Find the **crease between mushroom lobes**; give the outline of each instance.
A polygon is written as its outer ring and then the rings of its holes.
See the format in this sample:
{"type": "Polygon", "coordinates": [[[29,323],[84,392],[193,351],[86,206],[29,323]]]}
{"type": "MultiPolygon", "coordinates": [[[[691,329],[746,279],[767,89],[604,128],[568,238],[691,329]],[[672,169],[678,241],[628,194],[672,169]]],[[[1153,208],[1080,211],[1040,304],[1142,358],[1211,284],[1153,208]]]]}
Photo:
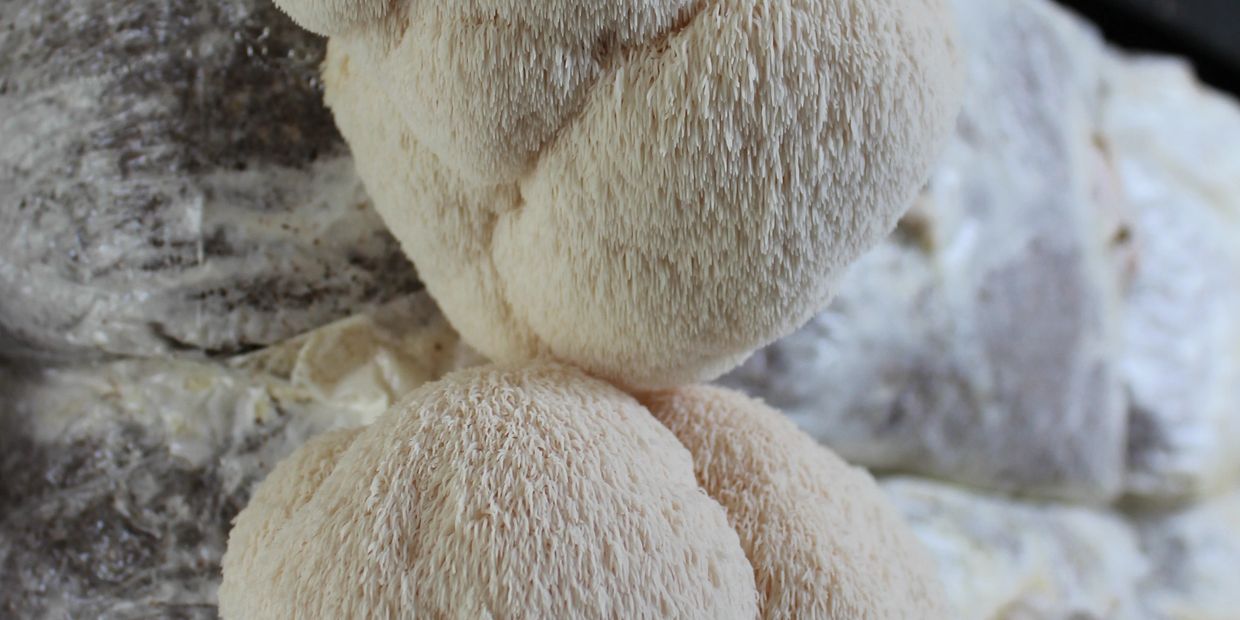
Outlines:
{"type": "Polygon", "coordinates": [[[416,266],[423,281],[467,343],[493,359],[512,362],[549,354],[633,390],[664,387],[714,378],[756,348],[792,330],[826,304],[838,272],[889,231],[924,180],[955,119],[961,82],[950,9],[944,0],[723,0],[707,3],[602,3],[522,3],[480,0],[460,3],[403,2],[381,19],[331,38],[325,72],[327,98],[377,208],[416,266]]]}

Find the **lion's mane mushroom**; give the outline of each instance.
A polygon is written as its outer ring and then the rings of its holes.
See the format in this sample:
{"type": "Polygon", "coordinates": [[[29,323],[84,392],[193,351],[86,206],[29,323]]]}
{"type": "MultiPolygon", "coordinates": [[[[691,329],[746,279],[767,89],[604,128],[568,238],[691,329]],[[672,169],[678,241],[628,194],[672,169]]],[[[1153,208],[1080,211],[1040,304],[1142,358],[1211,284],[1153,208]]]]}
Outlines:
{"type": "Polygon", "coordinates": [[[377,208],[412,259],[428,288],[467,342],[496,361],[517,361],[548,354],[629,388],[653,389],[713,378],[758,347],[802,324],[827,302],[838,271],[889,231],[922,183],[955,118],[961,84],[947,0],[460,0],[276,0],[300,23],[332,37],[325,69],[326,95],[377,208]]]}
{"type": "Polygon", "coordinates": [[[366,429],[331,434],[307,444],[273,471],[238,518],[223,561],[224,579],[219,592],[221,615],[234,619],[298,618],[494,617],[533,618],[619,617],[752,618],[757,614],[753,572],[722,508],[697,487],[690,453],[635,400],[604,383],[562,366],[538,364],[517,368],[489,367],[462,371],[420,388],[366,429]]]}
{"type": "Polygon", "coordinates": [[[612,387],[566,366],[539,363],[515,367],[487,367],[463,371],[421,388],[367,429],[331,432],[311,441],[275,468],[237,519],[225,557],[219,607],[224,618],[449,617],[636,617],[887,619],[945,619],[946,607],[934,569],[912,535],[866,473],[846,465],[763,404],[722,388],[690,387],[641,395],[648,408],[612,387]]]}
{"type": "Polygon", "coordinates": [[[645,395],[639,398],[694,455],[696,477],[705,490],[723,505],[753,567],[762,618],[817,618],[839,620],[884,619],[928,620],[949,617],[947,603],[935,567],[894,507],[884,498],[868,472],[851,467],[795,427],[787,418],[760,402],[724,388],[694,386],[645,395]]]}

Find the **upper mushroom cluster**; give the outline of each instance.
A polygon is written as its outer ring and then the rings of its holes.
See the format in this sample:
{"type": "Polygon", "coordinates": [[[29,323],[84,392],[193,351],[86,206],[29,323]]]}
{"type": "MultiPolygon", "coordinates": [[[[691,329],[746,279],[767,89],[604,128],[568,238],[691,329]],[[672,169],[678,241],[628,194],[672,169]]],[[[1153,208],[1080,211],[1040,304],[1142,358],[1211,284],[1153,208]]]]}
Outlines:
{"type": "Polygon", "coordinates": [[[326,97],[373,201],[453,326],[495,364],[457,372],[415,391],[368,428],[320,437],[278,466],[237,520],[224,562],[221,610],[226,617],[482,617],[935,618],[947,615],[934,569],[868,474],[851,468],[767,407],[730,391],[685,385],[713,378],[823,308],[838,272],[890,230],[922,183],[954,119],[961,81],[946,0],[459,0],[281,0],[280,5],[303,26],[331,36],[325,69],[326,97]]]}
{"type": "Polygon", "coordinates": [[[825,305],[839,271],[888,232],[919,189],[954,120],[960,82],[949,11],[944,0],[721,0],[610,0],[328,1],[284,0],[280,5],[302,25],[331,37],[325,72],[328,100],[377,208],[416,266],[421,278],[467,343],[498,362],[552,356],[627,387],[649,389],[712,379],[756,349],[797,327],[825,305]]]}

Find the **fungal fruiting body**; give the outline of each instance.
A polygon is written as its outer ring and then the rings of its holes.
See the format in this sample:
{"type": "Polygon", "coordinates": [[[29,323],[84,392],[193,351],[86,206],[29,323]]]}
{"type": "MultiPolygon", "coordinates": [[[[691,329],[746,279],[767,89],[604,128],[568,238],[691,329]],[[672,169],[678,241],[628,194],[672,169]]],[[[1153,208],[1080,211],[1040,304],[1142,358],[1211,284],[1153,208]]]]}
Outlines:
{"type": "Polygon", "coordinates": [[[226,618],[560,617],[791,618],[939,618],[946,610],[933,569],[871,479],[806,438],[767,407],[730,392],[681,386],[721,374],[758,347],[798,326],[826,303],[839,271],[890,230],[923,181],[954,120],[961,84],[947,0],[278,0],[294,20],[331,37],[324,70],[326,97],[375,205],[462,339],[500,365],[461,371],[417,389],[368,428],[316,438],[275,469],[237,519],[225,558],[219,608],[226,618]]]}
{"type": "Polygon", "coordinates": [[[930,619],[947,617],[936,575],[909,532],[866,474],[847,466],[765,406],[730,391],[695,386],[642,396],[640,401],[569,366],[537,363],[463,370],[420,388],[366,429],[329,433],[306,444],[272,472],[237,519],[225,558],[220,611],[225,618],[410,618],[414,617],[597,618],[725,618],[930,619]]]}
{"type": "Polygon", "coordinates": [[[224,560],[219,609],[225,618],[568,618],[754,618],[756,609],[753,572],[723,509],[697,487],[690,453],[633,398],[570,367],[536,364],[464,370],[416,390],[366,429],[334,433],[310,442],[273,470],[236,521],[224,560]]]}
{"type": "Polygon", "coordinates": [[[303,23],[332,34],[325,69],[326,97],[373,201],[449,319],[470,345],[497,362],[551,356],[630,389],[653,389],[712,379],[757,348],[794,329],[825,305],[840,270],[889,231],[921,185],[954,120],[961,85],[947,0],[720,0],[706,3],[680,0],[474,0],[459,2],[340,3],[282,0],[281,5],[303,23]]]}

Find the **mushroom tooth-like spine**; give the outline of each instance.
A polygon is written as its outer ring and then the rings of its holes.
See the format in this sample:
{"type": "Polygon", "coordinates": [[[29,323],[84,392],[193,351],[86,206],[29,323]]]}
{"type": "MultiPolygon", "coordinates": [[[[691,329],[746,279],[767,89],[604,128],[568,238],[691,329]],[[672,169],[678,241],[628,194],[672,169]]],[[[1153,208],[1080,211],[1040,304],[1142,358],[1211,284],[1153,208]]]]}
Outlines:
{"type": "Polygon", "coordinates": [[[537,363],[515,367],[491,366],[460,371],[420,388],[365,429],[312,441],[276,468],[238,518],[226,557],[219,603],[225,619],[442,617],[569,618],[655,617],[752,619],[757,612],[753,572],[722,507],[698,489],[691,457],[676,438],[631,397],[577,370],[553,364],[537,363]]]}
{"type": "Polygon", "coordinates": [[[665,424],[694,455],[696,477],[704,489],[723,505],[754,569],[761,618],[882,619],[934,620],[952,617],[936,567],[900,515],[865,470],[853,468],[796,428],[785,416],[758,401],[724,388],[696,386],[643,395],[638,398],[665,424]]]}

